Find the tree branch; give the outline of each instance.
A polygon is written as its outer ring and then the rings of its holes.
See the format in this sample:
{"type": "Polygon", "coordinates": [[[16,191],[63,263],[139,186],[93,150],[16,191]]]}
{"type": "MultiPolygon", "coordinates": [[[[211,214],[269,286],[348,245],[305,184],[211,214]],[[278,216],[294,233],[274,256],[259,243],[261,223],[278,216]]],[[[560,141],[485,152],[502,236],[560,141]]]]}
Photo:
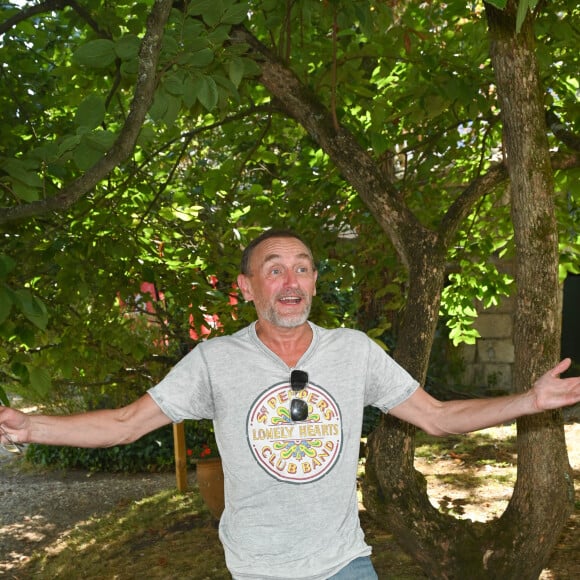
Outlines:
{"type": "MultiPolygon", "coordinates": [[[[428,243],[433,243],[432,232],[428,232],[408,208],[387,173],[375,159],[359,145],[353,135],[346,129],[340,126],[332,114],[307,88],[280,59],[261,43],[242,25],[233,29],[233,41],[247,44],[262,73],[260,80],[270,93],[281,105],[286,113],[304,127],[316,143],[329,155],[344,177],[356,190],[389,235],[403,261],[407,261],[410,241],[420,238],[419,232],[423,231],[428,243]]],[[[438,229],[439,242],[446,247],[461,223],[468,215],[477,199],[509,178],[505,164],[501,163],[491,167],[486,173],[480,174],[469,183],[447,211],[438,229]]],[[[560,153],[552,157],[553,169],[565,169],[578,166],[578,155],[560,153]]]]}
{"type": "Polygon", "coordinates": [[[232,38],[234,42],[244,43],[249,46],[251,55],[261,69],[260,81],[285,110],[286,114],[297,121],[309,133],[312,138],[330,157],[345,179],[354,187],[381,225],[386,229],[403,260],[406,255],[405,246],[402,240],[402,232],[411,222],[417,230],[423,227],[399,198],[397,190],[377,162],[356,140],[352,133],[343,127],[335,125],[332,115],[328,110],[298,77],[275,55],[243,26],[237,26],[232,29],[232,38]]]}
{"type": "Polygon", "coordinates": [[[152,102],[157,82],[157,70],[163,35],[163,31],[172,7],[172,0],[156,0],[147,21],[147,28],[142,43],[139,55],[139,71],[132,105],[124,125],[117,139],[109,151],[92,167],[83,175],[72,182],[56,196],[43,200],[0,210],[0,225],[19,219],[33,217],[49,212],[68,208],[85,195],[117,166],[128,158],[133,151],[144,120],[152,102]]]}
{"type": "Polygon", "coordinates": [[[99,27],[97,22],[92,17],[89,12],[85,7],[81,6],[74,0],[47,0],[43,2],[21,9],[18,13],[11,17],[0,23],[0,35],[4,34],[21,22],[27,20],[33,16],[44,13],[63,9],[68,6],[72,8],[78,14],[102,37],[110,38],[110,34],[103,32],[99,27]]]}
{"type": "Polygon", "coordinates": [[[450,239],[454,236],[459,226],[469,213],[477,200],[487,193],[491,191],[500,184],[508,179],[508,174],[507,169],[504,163],[498,163],[490,168],[487,172],[479,175],[470,182],[450,206],[440,224],[438,231],[443,240],[444,245],[448,247],[450,243],[450,239]]]}
{"type": "Polygon", "coordinates": [[[70,3],[65,0],[47,0],[47,1],[21,9],[13,16],[0,23],[0,36],[6,33],[22,21],[26,20],[35,15],[54,10],[62,9],[70,3]]]}

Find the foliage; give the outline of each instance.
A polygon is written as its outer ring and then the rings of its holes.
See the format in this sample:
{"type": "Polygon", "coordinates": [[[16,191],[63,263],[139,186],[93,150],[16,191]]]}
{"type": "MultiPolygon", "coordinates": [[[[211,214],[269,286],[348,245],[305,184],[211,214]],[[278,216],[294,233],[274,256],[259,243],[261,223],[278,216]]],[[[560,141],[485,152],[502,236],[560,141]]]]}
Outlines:
{"type": "MultiPolygon", "coordinates": [[[[404,302],[405,273],[392,246],[361,199],[311,137],[278,109],[277,104],[254,79],[258,69],[243,44],[228,42],[234,27],[243,22],[262,41],[272,46],[381,164],[402,196],[425,225],[433,227],[469,180],[484,171],[501,152],[501,138],[481,6],[370,2],[342,3],[300,2],[287,13],[285,3],[217,1],[176,4],[166,25],[155,101],[141,131],[134,153],[69,210],[44,214],[41,219],[15,221],[4,227],[0,311],[2,390],[44,402],[75,387],[95,399],[116,389],[142,393],[201,338],[199,329],[210,316],[209,335],[235,330],[254,316],[251,308],[231,301],[241,246],[265,226],[295,227],[311,240],[321,260],[319,294],[313,313],[316,322],[361,327],[380,339],[404,302]],[[137,317],[145,300],[152,308],[145,323],[137,317]],[[142,296],[142,282],[150,282],[157,296],[142,296]],[[383,308],[368,309],[370,298],[383,308]]],[[[126,123],[137,75],[139,40],[145,30],[150,1],[93,4],[89,14],[74,10],[56,10],[35,15],[4,2],[1,7],[3,71],[0,118],[3,129],[0,201],[5,210],[53,198],[102,156],[126,123]]],[[[489,305],[511,289],[491,257],[509,257],[512,245],[505,191],[489,191],[469,217],[447,257],[457,270],[446,289],[442,308],[455,341],[472,340],[470,302],[474,297],[489,305]]],[[[569,131],[577,131],[577,36],[572,25],[577,6],[561,0],[537,19],[538,46],[549,105],[569,131]]],[[[561,212],[563,272],[578,268],[577,212],[567,211],[578,202],[577,180],[567,171],[557,173],[561,212]]]]}

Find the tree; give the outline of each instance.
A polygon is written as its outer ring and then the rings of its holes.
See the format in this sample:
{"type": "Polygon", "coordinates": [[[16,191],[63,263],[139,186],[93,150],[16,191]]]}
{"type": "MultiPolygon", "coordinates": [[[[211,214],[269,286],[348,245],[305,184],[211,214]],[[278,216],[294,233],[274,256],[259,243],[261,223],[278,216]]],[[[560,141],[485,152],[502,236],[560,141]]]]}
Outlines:
{"type": "MultiPolygon", "coordinates": [[[[11,10],[0,31],[27,50],[9,50],[6,72],[18,104],[16,114],[8,107],[4,125],[13,127],[2,164],[5,197],[0,222],[16,228],[6,235],[8,251],[19,258],[32,248],[34,259],[19,280],[12,268],[6,293],[14,307],[5,317],[3,336],[26,349],[11,349],[8,370],[16,381],[31,384],[47,363],[74,382],[97,371],[87,363],[101,349],[102,380],[147,354],[128,347],[130,331],[110,312],[118,290],[127,299],[136,294],[141,280],[154,281],[166,296],[157,309],[160,328],[187,344],[190,316],[200,316],[209,305],[222,308],[230,286],[214,287],[207,281],[210,274],[225,282],[235,267],[230,257],[249,233],[266,224],[295,223],[318,234],[315,245],[322,250],[332,246],[330,276],[349,289],[362,273],[362,260],[351,270],[345,262],[357,251],[374,272],[382,270],[390,247],[400,263],[392,273],[394,297],[404,287],[407,305],[397,329],[395,357],[421,381],[425,380],[448,260],[459,256],[462,264],[485,262],[487,250],[511,252],[512,240],[506,205],[497,202],[518,169],[502,162],[502,138],[512,125],[503,106],[500,119],[486,44],[487,27],[481,11],[435,4],[360,2],[222,2],[155,3],[145,25],[146,3],[103,5],[88,12],[74,2],[47,2],[27,11],[11,10]],[[31,310],[19,296],[19,283],[41,296],[66,332],[30,333],[31,310]],[[80,321],[86,320],[77,371],[65,369],[65,356],[80,321]],[[63,91],[57,104],[44,100],[47,89],[63,91]],[[148,117],[138,117],[139,104],[153,102],[148,117]],[[22,137],[34,145],[21,153],[22,137]],[[26,99],[18,87],[29,90],[35,99],[26,99]],[[115,221],[105,204],[114,204],[115,221]],[[85,285],[75,289],[75,275],[85,285]]],[[[490,571],[509,577],[522,544],[508,558],[503,548],[516,537],[529,504],[509,508],[501,522],[482,528],[441,515],[430,506],[422,479],[413,469],[413,429],[386,418],[373,436],[364,499],[372,514],[383,520],[431,575],[483,577],[490,571]]],[[[512,3],[505,9],[511,47],[530,50],[529,40],[538,34],[539,75],[552,94],[553,144],[575,128],[572,71],[577,70],[577,37],[569,24],[575,6],[562,2],[524,22],[518,36],[512,3]]],[[[557,468],[552,473],[567,471],[561,429],[543,418],[557,468]]],[[[533,456],[521,452],[522,499],[536,483],[533,456]]],[[[569,147],[550,156],[553,170],[578,167],[578,152],[569,147]]],[[[492,60],[502,103],[506,92],[501,67],[508,68],[499,42],[492,60]]],[[[562,493],[545,546],[554,542],[568,507],[562,493]]],[[[542,565],[549,547],[524,558],[523,576],[542,565]]],[[[554,352],[535,353],[533,373],[552,362],[554,352]]],[[[546,134],[534,89],[534,129],[546,134]]],[[[490,293],[501,283],[489,266],[490,293]]],[[[497,18],[490,17],[490,33],[495,41],[497,18]]],[[[518,212],[533,206],[519,197],[518,212]]],[[[235,325],[224,308],[222,323],[235,325]]],[[[539,502],[535,514],[546,512],[546,502],[539,502]]],[[[559,191],[567,178],[557,172],[559,191]]],[[[547,150],[540,150],[545,169],[547,150]]]]}
{"type": "MultiPolygon", "coordinates": [[[[510,2],[502,12],[489,5],[486,10],[490,29],[492,63],[494,67],[504,130],[504,143],[511,188],[511,210],[515,236],[517,273],[517,295],[514,339],[516,363],[515,386],[530,385],[545,363],[556,363],[559,358],[561,327],[561,298],[558,275],[558,244],[552,169],[544,119],[544,94],[536,58],[533,18],[526,18],[519,33],[516,28],[517,2],[510,2]]],[[[561,426],[562,417],[556,413],[523,418],[518,421],[518,470],[520,474],[508,509],[502,517],[500,532],[511,528],[512,553],[500,562],[490,557],[487,568],[497,575],[508,574],[515,577],[534,577],[539,575],[571,510],[570,489],[572,475],[567,462],[561,426]],[[541,540],[546,537],[550,538],[546,546],[541,540]]]]}
{"type": "MultiPolygon", "coordinates": [[[[467,574],[471,577],[488,577],[490,572],[499,577],[533,577],[539,573],[571,509],[569,500],[571,476],[565,456],[561,418],[540,417],[530,421],[535,426],[542,425],[541,435],[536,431],[533,438],[549,434],[550,444],[543,449],[560,467],[548,462],[542,475],[546,485],[530,506],[530,490],[535,488],[532,466],[540,464],[529,443],[520,458],[525,504],[518,504],[518,493],[501,522],[482,531],[475,526],[467,528],[464,522],[452,521],[435,512],[429,503],[421,479],[413,474],[411,427],[386,418],[374,435],[365,485],[366,506],[377,516],[384,519],[431,576],[450,577],[467,574]],[[554,501],[553,491],[557,489],[558,509],[550,511],[552,542],[546,548],[531,550],[531,545],[541,545],[547,526],[540,524],[540,517],[531,525],[529,514],[542,512],[544,521],[554,501]],[[505,545],[513,546],[509,558],[505,552],[505,545]]],[[[262,82],[281,102],[289,114],[304,126],[356,190],[389,236],[408,272],[409,280],[405,318],[399,330],[396,357],[417,376],[425,378],[429,354],[435,330],[448,250],[460,226],[479,198],[505,178],[503,165],[492,167],[481,178],[473,180],[451,204],[435,230],[421,223],[406,204],[384,170],[359,144],[352,133],[337,122],[336,114],[324,107],[292,70],[280,63],[267,48],[242,29],[238,34],[251,46],[262,62],[262,82]]],[[[550,199],[552,174],[545,135],[542,95],[534,56],[527,56],[527,61],[515,66],[510,60],[515,53],[534,55],[531,20],[527,20],[521,37],[517,36],[514,4],[508,7],[503,33],[508,35],[512,42],[495,53],[496,77],[505,103],[519,92],[515,107],[503,110],[504,133],[512,129],[510,137],[517,145],[511,152],[520,151],[519,140],[527,141],[531,160],[543,156],[545,172],[540,172],[539,183],[532,191],[544,199],[550,199]],[[524,119],[517,115],[516,124],[508,115],[525,102],[533,102],[535,107],[524,119]],[[543,136],[544,149],[530,147],[529,142],[537,140],[539,134],[543,136]],[[522,121],[528,124],[536,139],[524,134],[522,121]],[[536,78],[530,88],[525,73],[536,78]],[[506,84],[503,75],[515,70],[506,84]]],[[[535,294],[538,290],[528,272],[537,273],[541,264],[552,274],[540,290],[532,304],[536,307],[546,291],[555,298],[546,314],[556,335],[549,341],[553,349],[558,347],[557,302],[557,257],[554,253],[556,228],[553,207],[547,205],[538,210],[550,218],[541,234],[524,226],[518,231],[521,249],[530,241],[541,252],[530,258],[523,253],[519,261],[519,283],[527,289],[520,291],[518,305],[529,304],[525,292],[535,294]],[[546,255],[554,256],[547,267],[543,261],[546,255]]],[[[534,376],[538,376],[538,365],[554,364],[556,357],[545,350],[535,358],[536,366],[530,365],[525,343],[544,337],[546,333],[530,333],[520,329],[526,340],[519,343],[527,370],[518,374],[519,385],[530,385],[534,376]]],[[[524,159],[522,165],[510,163],[511,174],[536,176],[539,169],[524,159]]],[[[533,215],[530,197],[522,203],[515,204],[512,215],[533,215]]],[[[530,184],[513,180],[512,191],[518,186],[520,193],[530,184]]],[[[520,422],[527,427],[529,419],[520,422]]]]}

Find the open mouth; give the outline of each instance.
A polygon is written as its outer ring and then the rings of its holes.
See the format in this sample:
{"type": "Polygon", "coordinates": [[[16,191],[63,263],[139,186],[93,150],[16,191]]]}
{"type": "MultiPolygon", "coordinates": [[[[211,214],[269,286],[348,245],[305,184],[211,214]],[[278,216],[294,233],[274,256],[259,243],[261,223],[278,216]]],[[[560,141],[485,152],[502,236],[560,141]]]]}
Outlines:
{"type": "Polygon", "coordinates": [[[302,300],[303,299],[299,296],[286,296],[278,298],[280,302],[286,305],[295,305],[299,304],[302,300]]]}

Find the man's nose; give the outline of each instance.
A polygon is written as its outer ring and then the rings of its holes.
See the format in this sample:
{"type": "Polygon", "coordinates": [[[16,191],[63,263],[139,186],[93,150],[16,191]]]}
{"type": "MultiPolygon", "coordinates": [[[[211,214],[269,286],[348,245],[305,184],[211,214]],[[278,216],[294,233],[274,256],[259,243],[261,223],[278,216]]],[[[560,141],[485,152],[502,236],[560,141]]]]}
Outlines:
{"type": "Polygon", "coordinates": [[[290,287],[297,287],[298,285],[298,277],[295,271],[289,269],[289,270],[286,271],[285,276],[285,286],[290,287]]]}

